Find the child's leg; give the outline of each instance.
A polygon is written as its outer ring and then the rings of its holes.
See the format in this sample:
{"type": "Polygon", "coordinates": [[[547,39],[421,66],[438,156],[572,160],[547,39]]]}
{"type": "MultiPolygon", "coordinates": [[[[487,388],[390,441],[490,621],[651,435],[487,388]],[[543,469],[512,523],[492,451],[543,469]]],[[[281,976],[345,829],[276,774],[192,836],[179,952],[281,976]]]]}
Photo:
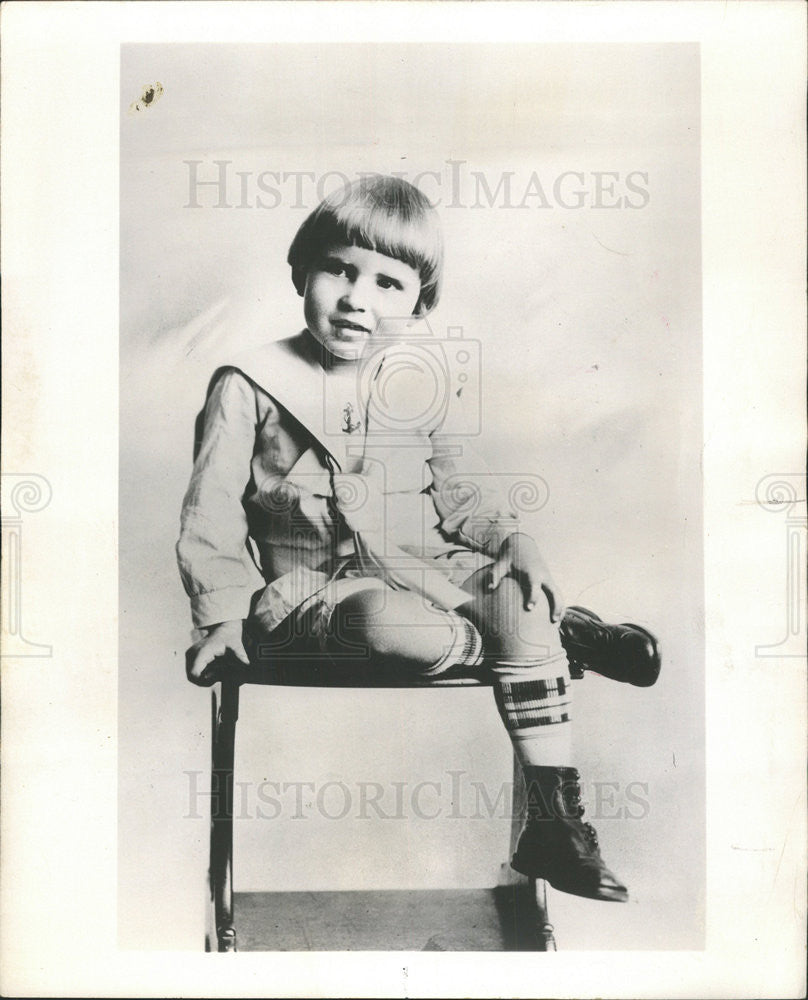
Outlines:
{"type": "Polygon", "coordinates": [[[524,597],[519,582],[506,577],[492,593],[485,589],[489,571],[482,569],[465,586],[474,596],[474,601],[460,609],[476,626],[482,637],[486,664],[493,671],[496,702],[522,766],[568,766],[572,761],[571,687],[566,655],[560,641],[558,627],[550,621],[546,607],[538,606],[529,612],[523,610],[524,597]]]}
{"type": "Polygon", "coordinates": [[[528,792],[528,820],[513,858],[513,866],[525,874],[546,878],[556,889],[603,900],[623,901],[628,897],[625,889],[604,864],[599,854],[595,830],[581,819],[579,775],[572,764],[571,687],[566,655],[561,645],[558,626],[550,621],[548,606],[542,601],[530,612],[525,611],[521,585],[506,577],[493,592],[485,589],[489,574],[485,568],[474,575],[465,585],[475,600],[460,609],[476,626],[482,637],[486,663],[494,673],[494,689],[497,706],[524,771],[528,792]]]}
{"type": "Polygon", "coordinates": [[[368,587],[354,591],[329,609],[325,648],[334,659],[372,663],[385,671],[432,676],[439,674],[454,663],[472,664],[481,658],[482,641],[476,629],[467,619],[456,613],[441,611],[416,594],[380,586],[368,587]]]}

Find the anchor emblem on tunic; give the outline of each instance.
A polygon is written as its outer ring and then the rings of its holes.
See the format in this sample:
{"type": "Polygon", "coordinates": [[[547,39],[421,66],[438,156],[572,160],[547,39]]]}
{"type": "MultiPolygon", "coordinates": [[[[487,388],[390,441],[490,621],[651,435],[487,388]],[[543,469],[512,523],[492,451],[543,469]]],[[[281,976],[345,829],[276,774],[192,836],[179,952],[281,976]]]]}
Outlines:
{"type": "Polygon", "coordinates": [[[361,428],[361,421],[354,422],[352,419],[353,409],[351,403],[347,403],[343,409],[343,425],[341,429],[344,433],[350,434],[361,428]]]}

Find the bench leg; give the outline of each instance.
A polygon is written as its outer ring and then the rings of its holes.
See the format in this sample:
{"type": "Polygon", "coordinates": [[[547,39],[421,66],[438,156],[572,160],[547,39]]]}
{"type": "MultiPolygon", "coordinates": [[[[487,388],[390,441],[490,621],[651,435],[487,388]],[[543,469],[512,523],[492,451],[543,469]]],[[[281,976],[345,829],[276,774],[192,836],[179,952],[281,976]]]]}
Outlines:
{"type": "Polygon", "coordinates": [[[535,906],[533,919],[540,946],[539,950],[548,951],[558,951],[554,935],[554,927],[549,921],[547,902],[547,884],[545,880],[530,878],[530,886],[531,896],[535,906]]]}
{"type": "MultiPolygon", "coordinates": [[[[210,924],[206,940],[206,950],[223,952],[236,952],[237,944],[233,905],[233,820],[235,735],[239,703],[239,683],[231,681],[212,688],[212,746],[209,883],[210,895],[210,924]]],[[[503,868],[503,882],[513,893],[507,908],[521,926],[516,928],[516,947],[521,950],[519,942],[528,938],[538,951],[556,951],[554,929],[548,918],[546,884],[544,880],[526,878],[513,871],[507,863],[503,868]]],[[[513,818],[510,850],[515,850],[525,810],[526,798],[521,768],[514,757],[514,781],[513,818]]]]}
{"type": "Polygon", "coordinates": [[[237,682],[229,681],[212,688],[212,739],[210,856],[209,875],[210,901],[210,925],[206,942],[206,950],[219,952],[237,951],[233,909],[233,808],[235,732],[238,715],[239,687],[237,682]]]}

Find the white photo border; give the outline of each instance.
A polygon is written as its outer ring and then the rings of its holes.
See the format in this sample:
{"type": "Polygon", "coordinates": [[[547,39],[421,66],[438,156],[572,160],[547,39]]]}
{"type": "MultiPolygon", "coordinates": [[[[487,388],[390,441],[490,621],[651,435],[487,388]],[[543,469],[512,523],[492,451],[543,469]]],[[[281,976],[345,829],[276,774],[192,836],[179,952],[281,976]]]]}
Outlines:
{"type": "Polygon", "coordinates": [[[10,4],[3,9],[2,70],[3,82],[4,473],[45,473],[55,495],[26,551],[25,584],[32,634],[58,638],[58,656],[38,659],[4,659],[1,987],[6,995],[278,996],[797,996],[804,991],[805,879],[805,659],[755,656],[755,648],[778,639],[787,598],[783,524],[756,500],[756,485],[768,475],[799,475],[804,468],[805,226],[805,7],[800,3],[418,3],[278,3],[10,4]],[[517,955],[374,953],[241,954],[237,958],[165,952],[122,952],[116,948],[117,582],[118,405],[117,395],[119,46],[123,42],[423,41],[700,42],[702,60],[702,128],[705,590],[707,613],[707,943],[704,952],[517,955]],[[758,581],[782,574],[782,589],[764,593],[758,581]]]}

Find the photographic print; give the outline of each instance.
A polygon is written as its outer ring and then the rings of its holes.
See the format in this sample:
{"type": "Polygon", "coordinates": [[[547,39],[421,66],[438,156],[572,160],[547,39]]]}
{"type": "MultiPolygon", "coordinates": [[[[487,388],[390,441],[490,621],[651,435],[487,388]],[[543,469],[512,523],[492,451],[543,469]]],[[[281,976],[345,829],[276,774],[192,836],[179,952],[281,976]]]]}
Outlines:
{"type": "Polygon", "coordinates": [[[249,996],[796,997],[805,995],[805,6],[797,3],[302,3],[4,4],[2,42],[3,447],[2,452],[2,775],[0,993],[17,996],[249,996]]]}
{"type": "Polygon", "coordinates": [[[699,50],[697,45],[123,45],[121,51],[120,644],[119,914],[122,946],[202,948],[209,863],[216,903],[208,949],[317,950],[699,949],[704,933],[704,758],[699,209],[699,50]],[[234,780],[218,765],[210,785],[210,684],[226,717],[239,691],[234,780]],[[219,808],[233,816],[233,914],[229,900],[230,861],[219,815],[208,861],[208,816],[219,808]],[[520,831],[520,774],[529,787],[520,831]]]}

